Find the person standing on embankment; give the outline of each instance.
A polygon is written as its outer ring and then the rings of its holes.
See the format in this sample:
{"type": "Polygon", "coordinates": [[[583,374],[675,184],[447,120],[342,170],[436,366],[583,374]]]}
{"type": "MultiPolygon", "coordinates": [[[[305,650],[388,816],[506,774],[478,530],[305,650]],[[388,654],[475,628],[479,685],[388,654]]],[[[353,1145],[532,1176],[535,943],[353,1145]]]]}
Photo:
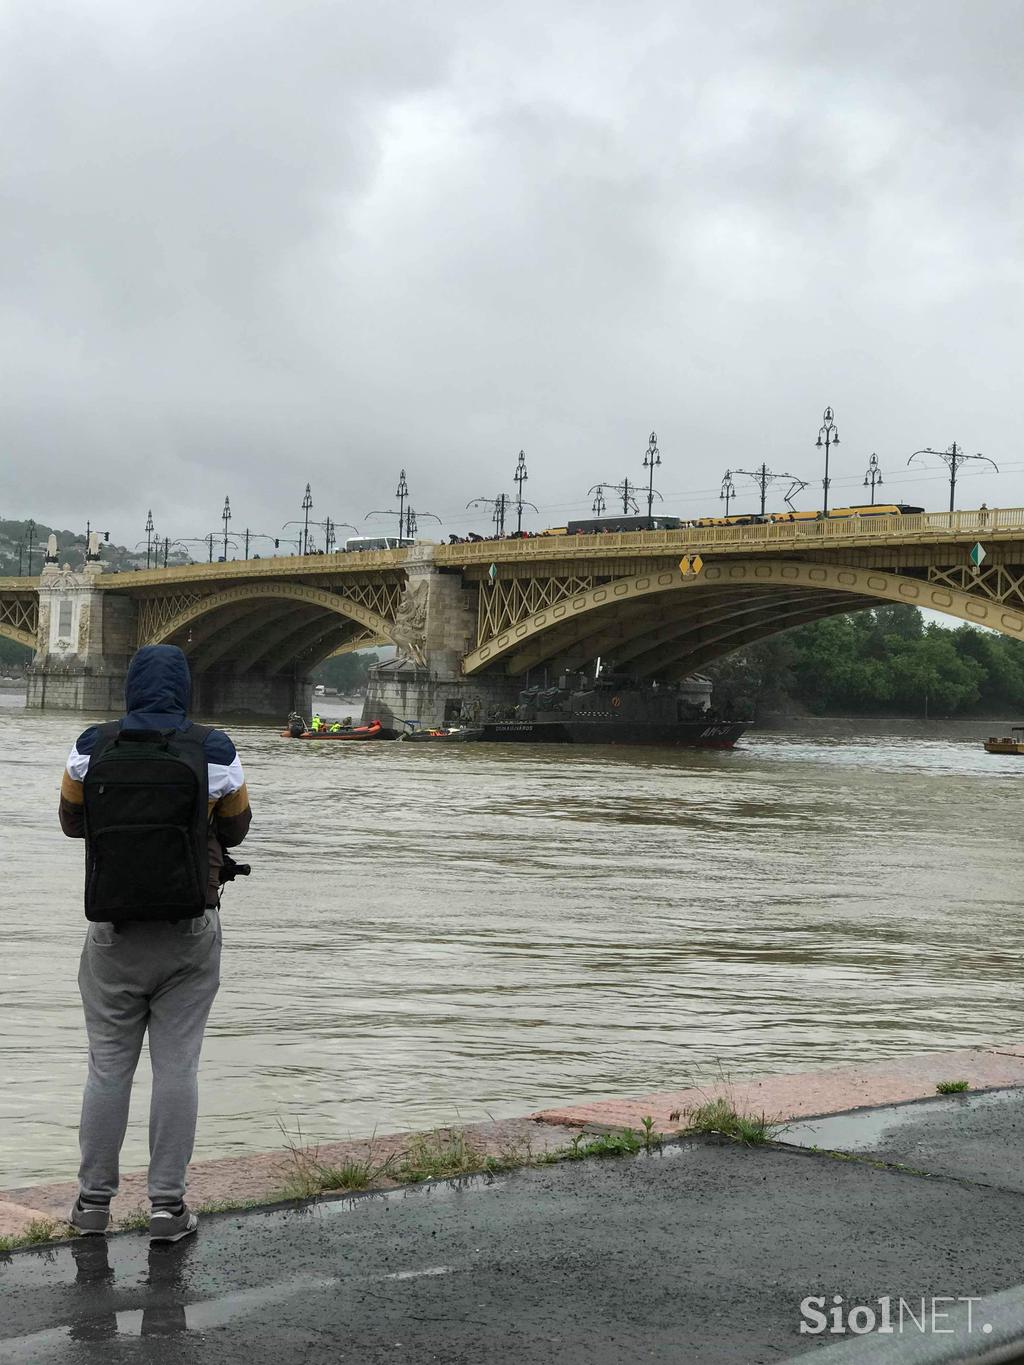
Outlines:
{"type": "Polygon", "coordinates": [[[126,715],[118,721],[88,728],[73,746],[61,786],[59,817],[65,835],[86,840],[86,916],[91,921],[81,958],[79,979],[89,1043],[89,1065],[80,1123],[80,1192],[68,1219],[79,1232],[101,1234],[108,1229],[110,1201],[118,1191],[120,1150],[125,1136],[134,1073],[147,1030],[153,1078],[150,1114],[150,1238],[173,1242],[195,1231],[199,1221],[184,1203],[186,1169],[192,1156],[198,1107],[198,1064],[205,1025],[220,981],[221,931],[218,909],[224,849],[243,842],[252,820],[245,779],[234,745],[226,733],[190,722],[191,680],[187,659],[176,646],[145,646],[132,658],[125,684],[126,715]]]}

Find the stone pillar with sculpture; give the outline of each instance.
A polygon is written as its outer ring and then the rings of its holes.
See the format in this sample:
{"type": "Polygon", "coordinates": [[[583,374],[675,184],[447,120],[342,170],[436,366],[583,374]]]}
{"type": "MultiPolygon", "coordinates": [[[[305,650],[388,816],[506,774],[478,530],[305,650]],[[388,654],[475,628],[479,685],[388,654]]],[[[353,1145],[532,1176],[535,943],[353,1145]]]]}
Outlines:
{"type": "Polygon", "coordinates": [[[451,723],[488,716],[495,708],[516,701],[521,680],[487,674],[468,677],[462,673],[462,659],[475,642],[478,586],[464,583],[461,571],[434,565],[434,544],[421,542],[410,548],[405,564],[407,580],[391,634],[396,656],[371,670],[362,721],[378,719],[394,730],[451,723]]]}
{"type": "Polygon", "coordinates": [[[96,534],[92,532],[83,571],[73,571],[67,563],[60,565],[56,536],[50,535],[38,585],[39,601],[37,648],[28,672],[27,706],[31,708],[116,711],[121,709],[127,664],[133,649],[135,629],[135,605],[128,597],[103,591],[98,581],[102,572],[96,534]]]}

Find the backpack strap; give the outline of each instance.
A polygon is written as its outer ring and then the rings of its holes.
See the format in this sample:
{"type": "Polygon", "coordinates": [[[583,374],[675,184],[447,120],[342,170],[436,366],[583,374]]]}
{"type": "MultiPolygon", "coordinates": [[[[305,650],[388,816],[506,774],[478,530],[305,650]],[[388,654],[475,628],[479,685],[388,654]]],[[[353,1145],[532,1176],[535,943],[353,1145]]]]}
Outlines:
{"type": "Polygon", "coordinates": [[[120,732],[120,721],[113,721],[104,723],[96,727],[98,737],[89,754],[90,766],[117,738],[120,732]]]}

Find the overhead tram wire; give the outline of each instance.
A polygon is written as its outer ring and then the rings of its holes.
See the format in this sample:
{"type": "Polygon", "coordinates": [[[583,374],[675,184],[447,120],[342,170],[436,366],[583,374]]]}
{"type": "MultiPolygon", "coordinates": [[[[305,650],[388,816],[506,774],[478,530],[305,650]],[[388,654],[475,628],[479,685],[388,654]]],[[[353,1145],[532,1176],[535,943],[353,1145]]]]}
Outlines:
{"type": "MultiPolygon", "coordinates": [[[[720,485],[679,489],[661,494],[665,506],[676,506],[680,503],[693,503],[692,516],[711,515],[711,509],[719,497],[720,485]]],[[[913,472],[890,473],[886,477],[886,484],[893,493],[904,487],[913,488],[935,482],[948,482],[943,474],[912,466],[913,472]]],[[[578,499],[539,504],[536,509],[541,517],[556,521],[564,520],[566,514],[597,515],[592,504],[578,499]]],[[[831,489],[843,488],[851,492],[862,485],[862,477],[855,475],[840,475],[829,479],[831,489]]],[[[462,522],[465,507],[445,507],[439,520],[446,524],[462,522]]],[[[1002,474],[1024,471],[1024,461],[1006,462],[999,467],[1002,474]]],[[[985,476],[985,471],[963,468],[958,475],[958,483],[965,479],[975,479],[985,476]]],[[[859,505],[861,497],[852,497],[844,505],[859,505]]],[[[601,488],[616,488],[614,484],[602,483],[601,488]]],[[[631,494],[636,486],[631,484],[630,489],[631,494]]],[[[514,505],[514,499],[509,499],[510,505],[514,505]]]]}

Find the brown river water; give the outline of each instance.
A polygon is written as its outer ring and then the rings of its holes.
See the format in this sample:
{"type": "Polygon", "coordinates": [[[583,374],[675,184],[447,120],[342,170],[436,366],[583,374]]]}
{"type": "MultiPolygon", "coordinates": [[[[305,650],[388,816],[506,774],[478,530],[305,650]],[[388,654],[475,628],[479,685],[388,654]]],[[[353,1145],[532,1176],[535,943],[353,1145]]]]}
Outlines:
{"type": "MultiPolygon", "coordinates": [[[[668,1089],[719,1076],[801,1069],[931,1049],[1024,1040],[1019,982],[1024,939],[1020,869],[1023,760],[985,756],[977,741],[750,734],[733,753],[611,748],[295,744],[252,722],[229,725],[247,768],[256,820],[244,851],[254,874],[225,893],[223,981],[205,1045],[197,1157],[279,1148],[283,1129],[310,1138],[343,1137],[526,1112],[557,1100],[668,1089]]],[[[81,908],[82,845],[62,837],[56,822],[57,787],[69,746],[87,718],[22,711],[7,696],[0,705],[0,831],[3,877],[0,905],[0,1186],[71,1176],[77,1167],[76,1122],[86,1054],[75,980],[85,923],[81,908]]],[[[146,1091],[134,1103],[124,1166],[145,1165],[146,1091]]]]}

